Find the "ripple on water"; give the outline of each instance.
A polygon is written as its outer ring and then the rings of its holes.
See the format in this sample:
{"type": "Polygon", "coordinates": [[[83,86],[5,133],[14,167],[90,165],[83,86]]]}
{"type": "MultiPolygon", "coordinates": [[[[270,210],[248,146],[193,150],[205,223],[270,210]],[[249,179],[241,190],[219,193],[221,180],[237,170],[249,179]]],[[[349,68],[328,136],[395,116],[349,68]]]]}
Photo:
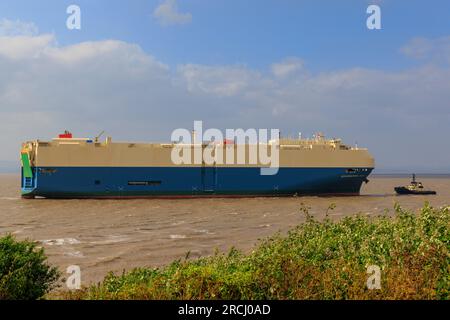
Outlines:
{"type": "Polygon", "coordinates": [[[57,239],[52,239],[44,240],[40,240],[38,241],[44,245],[52,246],[55,245],[57,246],[68,245],[80,244],[81,242],[78,240],[74,238],[61,238],[57,239]]]}
{"type": "MultiPolygon", "coordinates": [[[[13,235],[17,235],[25,232],[27,230],[35,228],[30,226],[28,227],[24,227],[19,229],[12,232],[13,235]]],[[[1,225],[0,227],[1,229],[1,225]]]]}
{"type": "Polygon", "coordinates": [[[172,235],[170,235],[170,239],[185,239],[186,237],[186,235],[176,234],[172,235]]]}
{"type": "Polygon", "coordinates": [[[106,237],[108,238],[107,239],[98,241],[94,241],[90,242],[90,244],[105,245],[109,244],[113,244],[123,242],[130,240],[130,238],[125,236],[119,235],[110,235],[106,237]]]}
{"type": "Polygon", "coordinates": [[[84,258],[85,256],[81,253],[83,252],[77,251],[67,251],[69,252],[64,252],[64,255],[67,256],[79,258],[84,258]]]}
{"type": "Polygon", "coordinates": [[[205,229],[193,229],[193,232],[203,234],[212,235],[216,234],[213,232],[208,231],[210,230],[205,229]]]}

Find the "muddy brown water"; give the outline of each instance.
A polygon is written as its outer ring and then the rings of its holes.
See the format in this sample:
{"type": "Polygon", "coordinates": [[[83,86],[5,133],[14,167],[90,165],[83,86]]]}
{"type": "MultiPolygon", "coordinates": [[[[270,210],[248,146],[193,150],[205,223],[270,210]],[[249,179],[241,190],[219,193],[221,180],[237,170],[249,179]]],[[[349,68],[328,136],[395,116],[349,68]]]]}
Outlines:
{"type": "Polygon", "coordinates": [[[395,201],[408,209],[418,210],[427,200],[436,207],[450,204],[450,176],[418,176],[424,185],[437,191],[438,195],[426,196],[396,196],[393,190],[394,186],[407,184],[410,177],[380,176],[371,176],[369,184],[363,186],[361,196],[349,197],[315,197],[212,199],[181,199],[175,200],[153,199],[129,200],[50,200],[44,199],[26,200],[20,198],[19,176],[2,174],[0,178],[0,236],[11,232],[19,239],[30,239],[38,242],[45,248],[50,263],[59,266],[63,273],[69,265],[79,265],[82,272],[82,284],[101,281],[108,271],[120,272],[136,267],[161,266],[175,259],[183,258],[189,250],[191,258],[213,254],[216,248],[223,251],[228,250],[233,246],[246,252],[250,251],[260,239],[272,235],[278,231],[285,232],[305,219],[299,209],[302,203],[311,208],[310,213],[319,219],[323,218],[330,204],[334,203],[337,207],[329,213],[333,219],[355,214],[378,215],[388,209],[392,212],[395,201]]]}

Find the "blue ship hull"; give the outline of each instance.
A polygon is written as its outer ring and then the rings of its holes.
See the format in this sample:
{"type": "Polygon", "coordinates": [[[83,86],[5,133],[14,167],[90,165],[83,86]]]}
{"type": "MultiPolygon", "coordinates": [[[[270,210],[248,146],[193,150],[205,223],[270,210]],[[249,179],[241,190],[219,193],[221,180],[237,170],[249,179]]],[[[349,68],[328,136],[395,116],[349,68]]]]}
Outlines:
{"type": "Polygon", "coordinates": [[[40,167],[32,167],[33,178],[22,177],[22,196],[32,198],[36,197],[55,198],[128,198],[151,197],[189,197],[216,196],[220,197],[312,195],[352,195],[359,194],[362,183],[366,181],[373,168],[359,168],[355,169],[341,168],[280,168],[278,174],[265,176],[260,175],[260,168],[212,167],[54,167],[50,168],[40,167]]]}

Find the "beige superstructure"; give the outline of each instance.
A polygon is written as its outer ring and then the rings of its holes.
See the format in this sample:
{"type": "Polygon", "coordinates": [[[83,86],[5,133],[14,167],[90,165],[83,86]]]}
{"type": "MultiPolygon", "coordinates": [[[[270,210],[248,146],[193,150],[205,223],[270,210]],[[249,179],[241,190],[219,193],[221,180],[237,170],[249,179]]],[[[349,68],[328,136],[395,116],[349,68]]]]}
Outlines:
{"type": "MultiPolygon", "coordinates": [[[[172,162],[173,150],[178,145],[174,143],[148,143],[114,142],[108,137],[103,143],[94,140],[77,138],[65,139],[56,138],[51,141],[42,141],[38,140],[24,143],[22,151],[29,154],[31,166],[36,167],[172,167],[181,165],[172,162]]],[[[279,167],[332,168],[336,167],[361,168],[374,168],[374,160],[367,149],[343,145],[340,139],[324,139],[321,135],[313,139],[288,139],[282,138],[278,140],[279,167]]],[[[184,146],[191,154],[191,163],[184,163],[180,166],[191,167],[201,166],[206,164],[195,162],[195,152],[205,153],[207,149],[212,155],[223,154],[223,161],[217,161],[213,166],[222,167],[260,167],[269,165],[261,163],[260,158],[255,159],[249,156],[251,150],[257,153],[261,145],[243,145],[221,143],[213,145],[199,144],[184,146]],[[245,162],[238,161],[238,152],[240,148],[245,148],[245,162]],[[234,157],[225,158],[228,153],[232,153],[234,157]]],[[[266,147],[270,151],[275,141],[271,141],[266,147]]]]}

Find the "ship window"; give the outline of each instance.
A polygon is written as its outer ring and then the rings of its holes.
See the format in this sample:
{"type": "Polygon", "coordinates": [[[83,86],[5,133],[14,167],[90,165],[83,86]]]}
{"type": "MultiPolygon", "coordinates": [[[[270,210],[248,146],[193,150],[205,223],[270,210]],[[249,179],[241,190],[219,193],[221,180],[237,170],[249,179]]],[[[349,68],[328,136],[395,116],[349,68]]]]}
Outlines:
{"type": "Polygon", "coordinates": [[[95,180],[94,183],[96,185],[100,185],[101,183],[101,181],[99,180],[95,180]]]}
{"type": "Polygon", "coordinates": [[[346,172],[349,173],[355,173],[356,171],[356,169],[347,169],[346,172]]]}
{"type": "Polygon", "coordinates": [[[159,181],[130,181],[129,180],[128,185],[133,186],[152,186],[159,185],[163,182],[159,181]]]}

